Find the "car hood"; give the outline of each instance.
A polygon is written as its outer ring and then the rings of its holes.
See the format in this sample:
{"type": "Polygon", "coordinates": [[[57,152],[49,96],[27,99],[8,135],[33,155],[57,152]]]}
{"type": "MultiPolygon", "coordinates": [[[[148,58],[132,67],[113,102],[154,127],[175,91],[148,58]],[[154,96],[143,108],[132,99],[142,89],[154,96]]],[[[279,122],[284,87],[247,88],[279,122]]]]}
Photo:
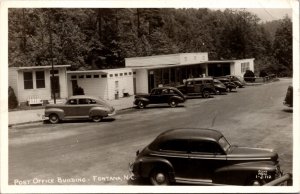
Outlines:
{"type": "Polygon", "coordinates": [[[218,84],[214,84],[215,87],[221,88],[225,88],[227,87],[223,84],[219,83],[218,84]]]}
{"type": "Polygon", "coordinates": [[[255,160],[268,160],[277,161],[278,157],[278,154],[271,149],[257,148],[244,147],[232,146],[232,147],[229,154],[227,154],[228,158],[247,158],[255,160]]]}

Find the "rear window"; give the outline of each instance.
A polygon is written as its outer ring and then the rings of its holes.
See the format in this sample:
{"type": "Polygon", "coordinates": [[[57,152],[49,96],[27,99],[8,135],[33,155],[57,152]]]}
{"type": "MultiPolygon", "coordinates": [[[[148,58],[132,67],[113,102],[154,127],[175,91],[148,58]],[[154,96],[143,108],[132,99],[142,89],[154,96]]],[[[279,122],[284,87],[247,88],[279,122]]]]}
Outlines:
{"type": "Polygon", "coordinates": [[[175,139],[173,140],[168,140],[163,142],[159,144],[158,149],[158,150],[163,151],[180,152],[182,152],[187,153],[188,151],[188,141],[186,140],[175,139]]]}

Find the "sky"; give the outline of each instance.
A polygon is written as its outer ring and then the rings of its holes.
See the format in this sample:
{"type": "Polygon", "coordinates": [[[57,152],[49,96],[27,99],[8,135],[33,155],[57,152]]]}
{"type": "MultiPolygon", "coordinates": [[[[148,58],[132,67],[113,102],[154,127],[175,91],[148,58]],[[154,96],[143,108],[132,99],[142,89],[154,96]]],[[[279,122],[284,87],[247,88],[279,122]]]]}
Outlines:
{"type": "Polygon", "coordinates": [[[273,9],[269,8],[267,9],[261,8],[248,8],[247,11],[251,12],[257,15],[262,21],[263,22],[275,20],[281,19],[285,17],[286,15],[291,18],[292,18],[292,9],[288,9],[272,8],[273,9]]]}

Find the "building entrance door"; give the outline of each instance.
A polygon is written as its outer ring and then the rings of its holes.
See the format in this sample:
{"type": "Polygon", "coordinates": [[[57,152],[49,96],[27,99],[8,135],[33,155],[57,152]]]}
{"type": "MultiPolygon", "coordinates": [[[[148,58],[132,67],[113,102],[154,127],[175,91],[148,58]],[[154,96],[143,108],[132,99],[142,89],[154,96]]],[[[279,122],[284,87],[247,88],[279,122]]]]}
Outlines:
{"type": "Polygon", "coordinates": [[[51,77],[53,76],[50,77],[51,83],[51,97],[53,100],[54,96],[52,95],[55,95],[55,98],[60,98],[60,87],[59,80],[59,76],[57,76],[51,77]]]}

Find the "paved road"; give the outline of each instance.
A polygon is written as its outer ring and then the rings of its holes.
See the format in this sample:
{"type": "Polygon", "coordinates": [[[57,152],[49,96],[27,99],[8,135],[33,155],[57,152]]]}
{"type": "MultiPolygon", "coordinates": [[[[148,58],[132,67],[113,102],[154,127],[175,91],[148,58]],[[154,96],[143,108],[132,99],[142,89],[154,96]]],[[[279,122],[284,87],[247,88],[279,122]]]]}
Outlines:
{"type": "Polygon", "coordinates": [[[55,125],[38,123],[34,125],[26,125],[9,128],[9,184],[60,184],[115,185],[127,185],[129,176],[128,169],[128,164],[134,159],[136,150],[141,149],[153,140],[160,132],[171,128],[190,127],[213,128],[220,130],[231,143],[245,146],[273,148],[278,152],[283,171],[292,172],[292,111],[282,105],[287,87],[291,82],[289,78],[280,81],[258,86],[251,86],[241,89],[236,92],[225,95],[216,96],[210,99],[197,98],[188,100],[184,105],[176,108],[170,108],[166,106],[152,106],[142,110],[136,109],[124,112],[115,116],[115,119],[108,119],[100,123],[96,123],[85,121],[69,122],[55,125]]]}

